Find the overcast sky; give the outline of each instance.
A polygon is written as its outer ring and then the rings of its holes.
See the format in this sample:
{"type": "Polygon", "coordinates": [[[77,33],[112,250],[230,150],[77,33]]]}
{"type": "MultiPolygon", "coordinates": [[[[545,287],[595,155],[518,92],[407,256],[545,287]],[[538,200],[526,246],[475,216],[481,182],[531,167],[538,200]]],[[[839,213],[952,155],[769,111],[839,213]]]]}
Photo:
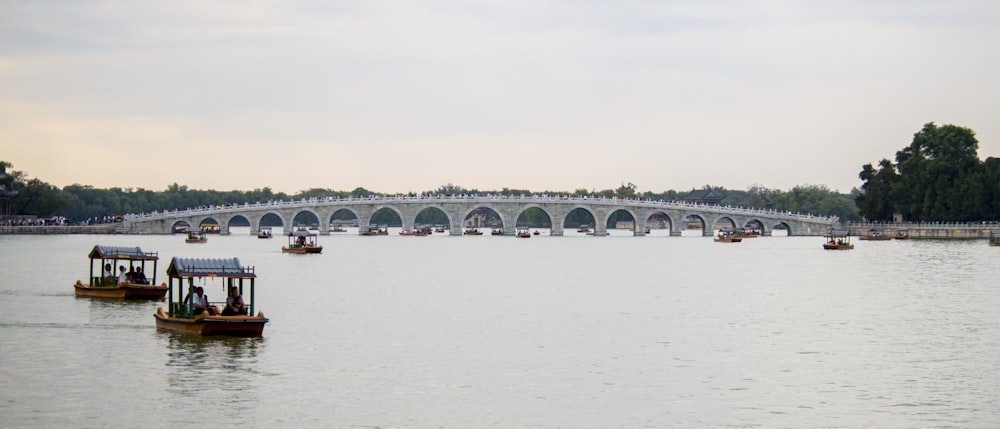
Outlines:
{"type": "Polygon", "coordinates": [[[857,176],[863,164],[893,157],[927,121],[968,127],[977,132],[980,158],[1000,155],[1000,1],[845,0],[827,1],[540,1],[536,0],[442,1],[0,1],[0,157],[19,170],[60,187],[74,183],[162,190],[174,182],[197,189],[244,190],[266,187],[290,193],[311,188],[350,190],[360,186],[378,192],[419,192],[450,183],[483,190],[507,187],[536,190],[609,189],[631,181],[641,191],[688,190],[708,184],[741,190],[755,184],[785,190],[808,183],[846,192],[861,184],[857,176]]]}

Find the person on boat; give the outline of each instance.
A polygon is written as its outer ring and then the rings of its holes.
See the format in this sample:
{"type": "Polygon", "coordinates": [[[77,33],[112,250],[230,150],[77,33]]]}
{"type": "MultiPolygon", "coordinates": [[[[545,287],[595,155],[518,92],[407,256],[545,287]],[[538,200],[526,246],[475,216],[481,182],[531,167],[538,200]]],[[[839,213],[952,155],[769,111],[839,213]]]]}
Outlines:
{"type": "Polygon", "coordinates": [[[193,313],[195,315],[201,314],[207,311],[209,315],[218,315],[219,313],[218,308],[209,304],[207,295],[205,295],[202,287],[199,286],[195,288],[191,301],[194,308],[193,313]]]}
{"type": "Polygon", "coordinates": [[[134,266],[130,266],[128,271],[126,274],[126,281],[129,283],[136,283],[135,269],[134,266]]]}
{"type": "Polygon", "coordinates": [[[230,293],[227,299],[226,306],[222,313],[223,316],[240,315],[247,315],[247,310],[243,298],[239,293],[238,288],[233,285],[230,289],[230,293]]]}
{"type": "Polygon", "coordinates": [[[124,264],[119,267],[120,270],[118,278],[118,284],[124,284],[128,282],[129,278],[128,279],[128,274],[125,269],[124,264]]]}
{"type": "Polygon", "coordinates": [[[148,280],[144,274],[143,269],[140,267],[135,270],[133,281],[136,283],[143,284],[148,284],[148,280]]]}
{"type": "Polygon", "coordinates": [[[116,282],[116,279],[112,265],[109,263],[105,264],[103,275],[105,282],[104,284],[111,284],[116,282]]]}

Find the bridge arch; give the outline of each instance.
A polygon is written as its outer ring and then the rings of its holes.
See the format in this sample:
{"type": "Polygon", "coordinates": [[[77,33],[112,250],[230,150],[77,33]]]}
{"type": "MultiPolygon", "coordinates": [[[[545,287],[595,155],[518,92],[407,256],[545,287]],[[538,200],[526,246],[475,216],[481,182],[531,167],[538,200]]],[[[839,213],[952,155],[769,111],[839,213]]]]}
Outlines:
{"type": "Polygon", "coordinates": [[[712,223],[712,227],[708,230],[714,235],[714,231],[719,230],[725,227],[737,228],[738,224],[737,221],[732,217],[725,215],[716,217],[712,223]]]}
{"type": "Polygon", "coordinates": [[[778,222],[771,226],[771,234],[769,235],[775,236],[774,230],[782,230],[786,233],[778,235],[783,235],[790,236],[794,235],[792,227],[789,223],[783,222],[778,222]]]}
{"type": "Polygon", "coordinates": [[[503,212],[494,205],[492,204],[479,204],[465,211],[462,222],[462,228],[467,221],[474,216],[475,212],[486,209],[493,213],[496,216],[500,223],[500,228],[504,229],[506,234],[506,226],[510,224],[505,217],[503,212]]]}
{"type": "Polygon", "coordinates": [[[443,216],[449,230],[455,223],[451,216],[445,208],[436,204],[429,204],[418,207],[413,219],[413,225],[417,224],[419,218],[423,216],[430,217],[436,217],[429,213],[441,213],[437,217],[443,216]]]}
{"type": "MultiPolygon", "coordinates": [[[[598,221],[601,217],[597,215],[595,210],[583,205],[577,204],[577,205],[569,207],[563,218],[561,223],[566,227],[572,228],[575,227],[591,226],[596,230],[593,232],[597,233],[597,229],[599,224],[598,221]],[[566,223],[577,209],[583,212],[590,216],[590,223],[582,222],[577,222],[576,224],[566,223]]],[[[606,226],[601,226],[602,229],[606,229],[606,226]]],[[[606,223],[606,218],[604,218],[604,219],[606,223]]]]}
{"type": "Polygon", "coordinates": [[[202,231],[220,233],[222,225],[216,217],[210,216],[201,219],[198,223],[198,229],[202,231]]]}
{"type": "Polygon", "coordinates": [[[389,204],[378,204],[380,205],[373,206],[371,211],[362,217],[359,217],[359,222],[360,230],[364,230],[373,224],[375,218],[381,216],[379,213],[385,210],[396,216],[398,222],[406,228],[405,222],[407,218],[399,208],[389,204]]]}
{"type": "Polygon", "coordinates": [[[224,234],[229,234],[234,223],[238,226],[251,226],[251,234],[255,233],[252,229],[252,223],[248,217],[243,214],[237,213],[229,216],[223,221],[224,223],[220,225],[224,234]],[[242,222],[238,221],[242,219],[242,222]]]}
{"type": "Polygon", "coordinates": [[[341,220],[346,220],[350,218],[344,216],[345,214],[349,214],[353,216],[353,220],[354,219],[360,220],[360,213],[352,207],[345,207],[337,209],[330,214],[330,221],[341,220]]]}
{"type": "Polygon", "coordinates": [[[260,213],[250,219],[251,227],[250,234],[255,234],[263,227],[273,227],[278,226],[284,229],[288,229],[288,224],[281,214],[272,210],[268,210],[260,213]]]}
{"type": "Polygon", "coordinates": [[[760,235],[766,236],[771,234],[770,232],[765,224],[756,218],[749,218],[744,224],[743,228],[751,232],[756,231],[760,235]]]}
{"type": "Polygon", "coordinates": [[[548,226],[551,230],[554,216],[547,208],[542,206],[538,204],[531,203],[519,207],[517,211],[514,215],[514,225],[515,229],[521,226],[517,223],[521,221],[523,215],[526,215],[529,211],[534,209],[539,211],[547,217],[548,222],[548,226]]]}
{"type": "Polygon", "coordinates": [[[618,208],[614,210],[610,210],[602,223],[606,229],[617,229],[617,222],[621,222],[620,217],[616,213],[625,213],[631,218],[632,224],[632,228],[631,228],[633,235],[637,235],[637,231],[643,231],[645,227],[645,222],[640,222],[639,217],[634,211],[627,208],[618,208]],[[611,220],[617,217],[619,218],[615,225],[610,225],[611,220]]]}
{"type": "Polygon", "coordinates": [[[188,222],[184,220],[178,220],[172,224],[170,228],[170,232],[174,232],[178,231],[182,228],[187,228],[185,229],[190,230],[192,229],[192,225],[188,222]]]}
{"type": "Polygon", "coordinates": [[[713,234],[713,233],[706,216],[700,212],[693,212],[685,216],[682,231],[700,229],[699,235],[708,236],[713,234]],[[696,223],[699,224],[700,228],[692,228],[692,224],[696,223]]]}
{"type": "Polygon", "coordinates": [[[643,230],[644,234],[653,234],[652,231],[659,230],[666,230],[666,235],[675,235],[676,222],[673,216],[665,210],[654,210],[647,210],[641,218],[644,219],[645,226],[643,230]]]}
{"type": "Polygon", "coordinates": [[[292,213],[289,225],[293,228],[305,226],[306,227],[313,226],[314,221],[316,225],[319,228],[323,222],[324,217],[320,216],[316,211],[309,208],[304,208],[292,213]]]}

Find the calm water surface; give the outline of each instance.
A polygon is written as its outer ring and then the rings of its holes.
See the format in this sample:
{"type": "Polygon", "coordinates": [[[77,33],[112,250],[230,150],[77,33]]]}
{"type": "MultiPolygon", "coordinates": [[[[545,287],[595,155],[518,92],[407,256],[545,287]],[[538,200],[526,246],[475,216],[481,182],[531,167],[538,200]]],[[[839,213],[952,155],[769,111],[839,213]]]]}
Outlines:
{"type": "MultiPolygon", "coordinates": [[[[703,237],[445,237],[362,237],[347,233],[321,237],[323,255],[280,254],[283,237],[261,241],[244,229],[226,237],[211,236],[207,244],[184,244],[182,236],[0,236],[0,415],[3,427],[146,427],[170,424],[220,424],[253,427],[443,428],[839,427],[997,427],[1000,421],[1000,292],[996,283],[1000,251],[982,241],[924,241],[858,242],[853,252],[822,251],[819,237],[765,237],[724,245],[703,237]],[[162,302],[119,302],[74,298],[72,283],[89,275],[88,251],[96,244],[138,246],[161,255],[156,279],[163,280],[170,257],[237,257],[258,270],[258,305],[271,320],[261,339],[201,339],[156,332],[152,314],[162,302]]],[[[212,300],[223,300],[223,291],[207,289],[212,300]]]]}

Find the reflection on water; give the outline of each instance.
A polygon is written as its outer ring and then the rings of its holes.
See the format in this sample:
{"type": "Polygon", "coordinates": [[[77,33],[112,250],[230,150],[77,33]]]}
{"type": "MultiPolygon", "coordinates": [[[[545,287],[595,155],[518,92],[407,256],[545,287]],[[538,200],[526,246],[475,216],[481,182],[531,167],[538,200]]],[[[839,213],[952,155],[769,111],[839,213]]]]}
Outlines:
{"type": "MultiPolygon", "coordinates": [[[[223,418],[227,417],[238,423],[246,411],[253,409],[258,402],[259,383],[262,373],[257,369],[258,353],[266,349],[266,340],[262,338],[199,337],[165,333],[161,333],[167,356],[165,376],[168,392],[191,400],[191,406],[208,407],[223,411],[223,418]]],[[[204,422],[196,419],[191,423],[204,422]]]]}

